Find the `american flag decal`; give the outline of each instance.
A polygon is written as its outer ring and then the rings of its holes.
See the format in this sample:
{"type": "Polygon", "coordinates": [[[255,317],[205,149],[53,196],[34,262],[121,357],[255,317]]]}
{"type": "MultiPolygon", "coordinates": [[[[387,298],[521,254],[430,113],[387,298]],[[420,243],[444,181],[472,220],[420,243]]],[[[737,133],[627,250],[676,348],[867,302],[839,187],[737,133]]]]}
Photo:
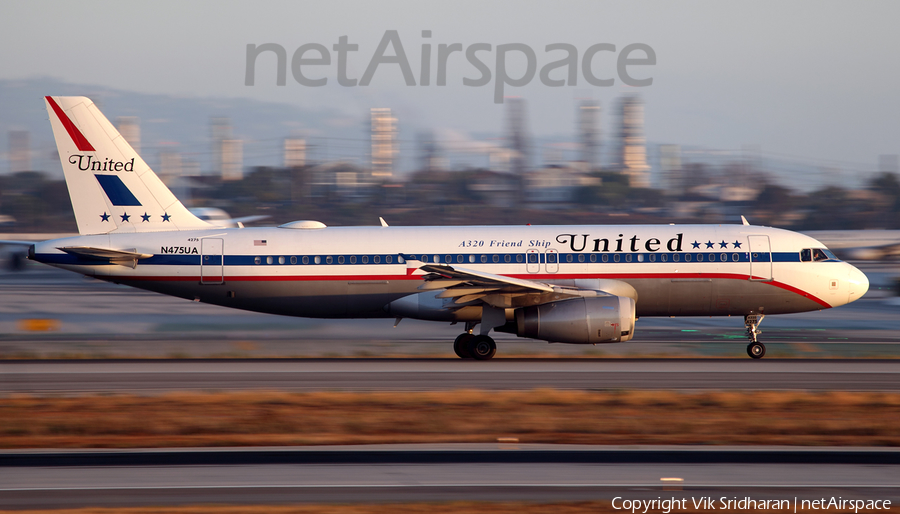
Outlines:
{"type": "Polygon", "coordinates": [[[267,240],[254,240],[254,246],[266,246],[267,244],[267,240]]]}

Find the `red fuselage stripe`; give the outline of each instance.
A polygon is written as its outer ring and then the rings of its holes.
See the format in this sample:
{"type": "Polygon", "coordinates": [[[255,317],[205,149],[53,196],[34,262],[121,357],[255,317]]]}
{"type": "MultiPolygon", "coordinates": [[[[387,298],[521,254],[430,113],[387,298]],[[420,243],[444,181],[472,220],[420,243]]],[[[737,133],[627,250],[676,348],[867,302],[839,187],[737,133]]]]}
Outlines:
{"type": "MultiPolygon", "coordinates": [[[[746,281],[750,279],[750,275],[740,274],[714,273],[695,273],[653,274],[636,273],[632,274],[540,274],[506,275],[513,278],[528,279],[558,280],[579,279],[615,279],[619,280],[638,279],[722,279],[746,281]]],[[[226,276],[225,281],[244,282],[306,281],[420,281],[422,276],[396,275],[292,275],[288,276],[226,276]]],[[[202,279],[198,276],[149,276],[127,277],[114,277],[118,281],[153,281],[168,282],[179,281],[198,282],[202,279]]],[[[785,283],[774,281],[765,281],[764,283],[789,291],[811,300],[826,308],[831,308],[830,304],[819,298],[803,290],[785,283]]]]}

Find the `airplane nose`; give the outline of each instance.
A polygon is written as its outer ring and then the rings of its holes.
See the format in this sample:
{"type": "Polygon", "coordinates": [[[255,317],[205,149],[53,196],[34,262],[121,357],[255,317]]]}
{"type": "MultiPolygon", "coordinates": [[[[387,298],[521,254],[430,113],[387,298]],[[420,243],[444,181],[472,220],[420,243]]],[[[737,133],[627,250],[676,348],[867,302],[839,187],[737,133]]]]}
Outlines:
{"type": "Polygon", "coordinates": [[[851,266],[851,269],[848,275],[849,292],[848,303],[855,301],[862,297],[869,290],[869,281],[866,275],[856,267],[851,266]]]}

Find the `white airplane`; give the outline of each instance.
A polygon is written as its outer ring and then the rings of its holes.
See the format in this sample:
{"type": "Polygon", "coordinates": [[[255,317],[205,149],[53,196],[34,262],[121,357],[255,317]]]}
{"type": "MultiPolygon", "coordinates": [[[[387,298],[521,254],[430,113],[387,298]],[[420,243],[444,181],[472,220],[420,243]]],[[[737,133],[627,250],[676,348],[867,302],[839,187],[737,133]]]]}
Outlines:
{"type": "Polygon", "coordinates": [[[197,301],[260,312],[317,318],[408,318],[465,324],[465,330],[452,344],[460,358],[490,359],[497,351],[491,330],[553,342],[588,344],[623,342],[633,338],[636,319],[641,316],[743,316],[750,341],[746,351],[755,359],[765,354],[758,327],[765,315],[811,311],[840,306],[859,299],[868,289],[868,279],[859,269],[839,260],[817,240],[791,231],[748,225],[684,225],[399,227],[329,227],[314,221],[298,221],[271,228],[221,228],[199,219],[180,203],[89,99],[82,97],[45,97],[80,235],[37,243],[28,251],[31,259],[93,277],[197,301]]]}

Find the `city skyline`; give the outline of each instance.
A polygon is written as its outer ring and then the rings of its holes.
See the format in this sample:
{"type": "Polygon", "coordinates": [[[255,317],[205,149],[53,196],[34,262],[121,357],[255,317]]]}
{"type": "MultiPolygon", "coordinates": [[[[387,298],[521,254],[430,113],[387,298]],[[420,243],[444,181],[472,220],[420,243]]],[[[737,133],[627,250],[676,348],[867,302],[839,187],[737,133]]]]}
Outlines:
{"type": "MultiPolygon", "coordinates": [[[[579,60],[594,44],[614,45],[617,52],[595,54],[592,67],[597,79],[617,79],[612,86],[589,85],[579,62],[574,85],[548,86],[536,75],[526,87],[506,86],[503,94],[528,98],[533,136],[550,138],[571,132],[573,98],[591,98],[608,107],[621,94],[639,92],[648,106],[647,141],[733,150],[752,145],[770,153],[852,163],[876,163],[879,155],[900,153],[900,104],[894,97],[900,86],[892,51],[900,41],[892,23],[900,12],[900,5],[892,2],[767,2],[648,4],[605,2],[529,3],[526,9],[507,2],[450,6],[400,1],[362,6],[344,3],[273,2],[260,4],[234,2],[181,4],[165,1],[148,4],[123,4],[96,0],[79,4],[24,2],[9,4],[0,25],[0,40],[8,50],[0,54],[0,81],[52,76],[74,84],[100,84],[115,89],[202,99],[250,99],[332,111],[328,123],[339,124],[372,107],[388,106],[409,130],[427,129],[470,137],[475,133],[503,131],[504,104],[494,104],[494,81],[474,88],[462,82],[479,76],[461,51],[449,56],[446,65],[446,86],[439,85],[439,46],[489,44],[492,49],[481,57],[494,71],[498,45],[525,45],[536,53],[539,69],[563,55],[547,49],[548,45],[572,45],[579,60]],[[411,88],[397,64],[382,64],[368,86],[341,86],[335,76],[337,53],[331,68],[309,68],[309,76],[330,79],[326,86],[277,85],[272,63],[260,61],[256,85],[245,86],[246,45],[278,44],[291,52],[306,44],[322,45],[330,51],[344,38],[359,49],[345,54],[347,79],[360,80],[386,31],[395,31],[402,42],[417,85],[411,88]],[[655,65],[636,68],[635,76],[654,79],[651,86],[633,87],[623,82],[615,67],[618,54],[631,44],[645,44],[655,52],[655,65]],[[421,80],[422,56],[431,55],[428,86],[421,80]],[[73,26],[105,28],[71,36],[73,26]]],[[[515,78],[523,71],[522,55],[509,52],[509,76],[515,78]]],[[[565,67],[550,71],[549,82],[567,77],[565,67]]],[[[35,91],[37,96],[59,92],[35,91]]]]}

